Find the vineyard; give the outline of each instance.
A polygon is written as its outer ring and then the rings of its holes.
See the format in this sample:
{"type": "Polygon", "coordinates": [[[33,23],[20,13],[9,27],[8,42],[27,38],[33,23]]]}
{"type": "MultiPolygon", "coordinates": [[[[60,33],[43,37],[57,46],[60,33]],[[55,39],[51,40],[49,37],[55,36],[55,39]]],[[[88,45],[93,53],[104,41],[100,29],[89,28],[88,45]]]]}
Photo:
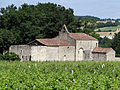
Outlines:
{"type": "Polygon", "coordinates": [[[13,89],[26,90],[24,89],[32,90],[41,89],[45,90],[52,89],[56,90],[55,89],[76,90],[97,90],[95,89],[104,90],[108,90],[109,89],[116,90],[120,88],[120,62],[116,62],[94,61],[90,61],[72,62],[22,62],[16,61],[12,62],[6,61],[0,61],[0,90],[3,89],[11,90],[13,89]]]}

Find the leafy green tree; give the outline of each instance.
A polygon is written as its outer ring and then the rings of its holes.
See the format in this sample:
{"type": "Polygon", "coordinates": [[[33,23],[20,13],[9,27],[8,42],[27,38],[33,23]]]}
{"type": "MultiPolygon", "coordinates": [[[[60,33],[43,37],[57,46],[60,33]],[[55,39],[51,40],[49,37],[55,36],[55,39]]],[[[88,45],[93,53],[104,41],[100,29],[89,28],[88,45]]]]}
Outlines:
{"type": "Polygon", "coordinates": [[[0,29],[0,53],[3,53],[4,50],[8,50],[9,46],[14,43],[14,37],[13,33],[8,30],[2,29],[0,29]]]}
{"type": "Polygon", "coordinates": [[[94,29],[96,28],[96,20],[92,18],[84,17],[79,17],[75,22],[76,24],[74,25],[78,27],[77,28],[76,32],[80,33],[79,32],[85,33],[94,37],[98,39],[99,37],[99,35],[95,33],[94,29]]]}
{"type": "Polygon", "coordinates": [[[120,54],[120,31],[117,35],[116,33],[115,36],[113,40],[112,41],[111,47],[116,51],[116,54],[120,54]]]}
{"type": "Polygon", "coordinates": [[[98,41],[99,39],[99,47],[108,48],[112,47],[111,46],[112,40],[106,37],[103,38],[99,37],[98,41]]]}
{"type": "Polygon", "coordinates": [[[73,14],[73,10],[69,8],[70,9],[66,9],[65,7],[55,4],[51,3],[46,3],[44,4],[38,3],[38,5],[32,5],[24,4],[20,7],[17,10],[16,7],[13,5],[9,6],[5,8],[2,8],[1,11],[2,15],[0,16],[2,21],[1,24],[0,28],[8,29],[9,30],[15,35],[16,39],[16,44],[25,44],[37,38],[48,38],[55,37],[61,29],[62,25],[65,24],[69,26],[71,26],[68,28],[73,29],[70,31],[74,31],[75,28],[71,28],[76,26],[73,25],[75,24],[70,24],[74,22],[75,18],[73,14]]]}

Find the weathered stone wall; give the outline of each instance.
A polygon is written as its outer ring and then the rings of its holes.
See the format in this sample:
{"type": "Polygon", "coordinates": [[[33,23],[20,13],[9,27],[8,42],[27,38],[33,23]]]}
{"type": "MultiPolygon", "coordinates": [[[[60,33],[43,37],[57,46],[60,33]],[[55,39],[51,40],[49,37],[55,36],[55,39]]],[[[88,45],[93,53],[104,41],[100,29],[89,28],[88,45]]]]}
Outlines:
{"type": "Polygon", "coordinates": [[[59,61],[59,56],[58,58],[59,54],[59,47],[47,47],[46,50],[46,60],[49,61],[59,61]]]}
{"type": "Polygon", "coordinates": [[[90,59],[90,55],[91,51],[89,50],[85,50],[83,51],[84,55],[84,60],[89,60],[90,59]]]}
{"type": "Polygon", "coordinates": [[[62,61],[75,61],[75,46],[59,46],[59,60],[62,61]]]}
{"type": "Polygon", "coordinates": [[[32,59],[31,57],[32,61],[66,61],[66,60],[70,61],[74,61],[75,59],[75,47],[73,46],[65,46],[53,47],[39,46],[32,46],[31,49],[31,55],[32,59]]]}
{"type": "Polygon", "coordinates": [[[74,61],[75,59],[75,47],[73,46],[65,46],[53,47],[41,46],[37,46],[21,45],[15,45],[11,46],[9,50],[10,52],[14,52],[19,55],[22,61],[27,61],[25,60],[30,61],[66,61],[66,60],[70,61],[74,61]]]}
{"type": "Polygon", "coordinates": [[[76,44],[74,39],[72,39],[69,35],[69,33],[65,32],[59,32],[59,35],[56,37],[54,38],[64,39],[68,41],[69,42],[73,43],[74,46],[76,44]]]}
{"type": "Polygon", "coordinates": [[[23,61],[27,60],[31,60],[31,46],[25,45],[12,45],[11,47],[10,45],[9,52],[13,52],[19,55],[20,59],[23,61]]]}
{"type": "Polygon", "coordinates": [[[92,56],[92,52],[95,47],[98,47],[98,41],[92,40],[76,40],[76,59],[77,61],[86,60],[93,60],[92,56]],[[79,51],[80,53],[81,49],[83,49],[83,53],[80,54],[79,51]],[[81,58],[80,60],[80,55],[81,56],[84,56],[82,57],[81,58]],[[85,58],[85,53],[87,55],[85,58]],[[84,55],[81,55],[82,54],[84,55]]]}
{"type": "Polygon", "coordinates": [[[46,55],[46,48],[48,47],[44,46],[31,46],[31,61],[46,61],[46,57],[47,53],[46,55]]]}
{"type": "Polygon", "coordinates": [[[107,57],[105,53],[93,53],[93,60],[104,61],[108,60],[107,59],[107,57]]]}
{"type": "Polygon", "coordinates": [[[116,51],[112,50],[111,51],[107,53],[107,60],[110,61],[115,61],[115,52],[116,51]]]}

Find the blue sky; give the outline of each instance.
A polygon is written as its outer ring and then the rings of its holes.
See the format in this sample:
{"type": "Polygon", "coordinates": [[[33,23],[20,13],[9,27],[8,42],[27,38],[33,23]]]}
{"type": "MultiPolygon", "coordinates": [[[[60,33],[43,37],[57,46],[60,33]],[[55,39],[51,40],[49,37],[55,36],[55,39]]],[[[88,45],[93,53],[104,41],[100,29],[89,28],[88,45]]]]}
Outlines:
{"type": "Polygon", "coordinates": [[[72,8],[74,10],[74,14],[77,15],[82,16],[86,15],[95,16],[102,18],[120,18],[120,0],[0,0],[0,8],[3,7],[5,7],[12,4],[16,5],[18,7],[23,4],[25,3],[30,4],[34,4],[34,5],[38,3],[38,2],[42,3],[49,2],[59,4],[66,7],[67,8],[72,8]]]}

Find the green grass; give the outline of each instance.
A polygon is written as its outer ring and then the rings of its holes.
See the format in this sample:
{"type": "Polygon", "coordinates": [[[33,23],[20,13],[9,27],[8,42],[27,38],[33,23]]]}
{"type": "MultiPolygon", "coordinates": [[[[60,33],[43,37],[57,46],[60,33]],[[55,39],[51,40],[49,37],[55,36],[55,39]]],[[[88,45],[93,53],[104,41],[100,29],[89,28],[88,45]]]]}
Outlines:
{"type": "Polygon", "coordinates": [[[15,62],[0,61],[0,89],[9,90],[33,90],[54,90],[58,89],[73,90],[98,90],[109,90],[107,89],[114,90],[118,90],[120,87],[120,62],[94,61],[90,61],[72,62],[15,62]]]}
{"type": "Polygon", "coordinates": [[[120,26],[116,26],[112,27],[109,27],[99,28],[94,31],[98,31],[100,29],[102,31],[110,31],[108,30],[116,31],[116,29],[120,29],[120,26]]]}

